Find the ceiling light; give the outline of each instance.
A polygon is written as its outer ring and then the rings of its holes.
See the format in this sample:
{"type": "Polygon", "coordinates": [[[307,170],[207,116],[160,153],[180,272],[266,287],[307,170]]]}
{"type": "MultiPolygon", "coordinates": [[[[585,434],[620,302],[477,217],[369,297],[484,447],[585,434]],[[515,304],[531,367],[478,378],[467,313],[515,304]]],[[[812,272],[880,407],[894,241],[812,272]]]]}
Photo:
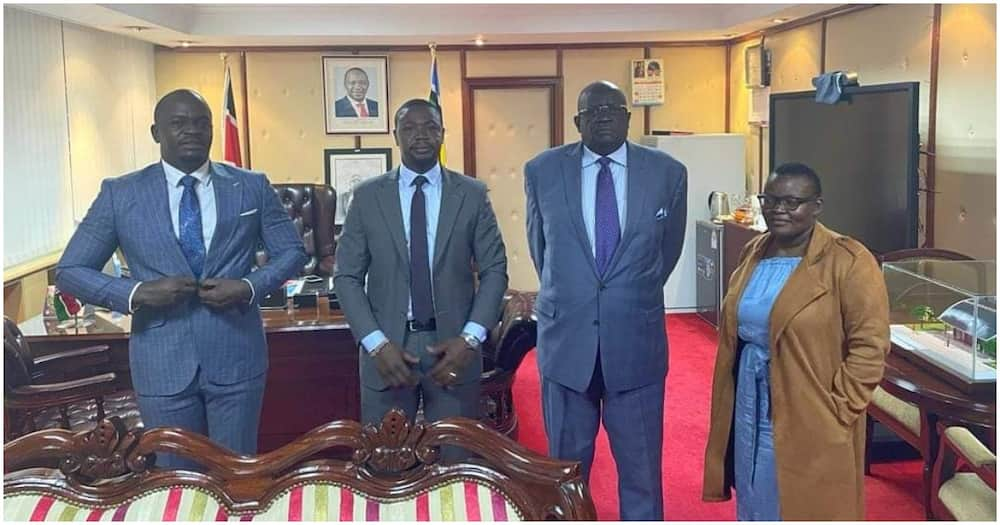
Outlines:
{"type": "Polygon", "coordinates": [[[771,19],[772,23],[779,24],[787,22],[791,19],[787,18],[773,18],[775,19],[771,19]]]}
{"type": "Polygon", "coordinates": [[[485,42],[484,38],[480,35],[475,38],[474,42],[476,46],[480,47],[484,46],[485,42]]]}
{"type": "Polygon", "coordinates": [[[124,26],[124,29],[131,30],[131,31],[140,32],[146,30],[151,29],[149,26],[131,25],[127,26],[124,26]]]}
{"type": "Polygon", "coordinates": [[[181,45],[180,46],[185,48],[190,47],[190,46],[192,43],[191,41],[183,40],[184,41],[179,41],[177,42],[181,45]]]}

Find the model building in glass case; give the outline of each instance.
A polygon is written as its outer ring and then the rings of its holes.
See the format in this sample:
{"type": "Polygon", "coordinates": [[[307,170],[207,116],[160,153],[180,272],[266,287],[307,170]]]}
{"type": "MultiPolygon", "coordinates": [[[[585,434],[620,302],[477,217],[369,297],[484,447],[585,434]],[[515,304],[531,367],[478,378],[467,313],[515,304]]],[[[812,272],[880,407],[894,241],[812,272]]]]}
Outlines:
{"type": "Polygon", "coordinates": [[[894,351],[902,350],[905,356],[921,365],[941,372],[941,378],[970,392],[978,385],[987,386],[996,382],[996,276],[995,261],[967,261],[918,260],[904,262],[884,263],[883,269],[890,300],[890,328],[894,351]]]}

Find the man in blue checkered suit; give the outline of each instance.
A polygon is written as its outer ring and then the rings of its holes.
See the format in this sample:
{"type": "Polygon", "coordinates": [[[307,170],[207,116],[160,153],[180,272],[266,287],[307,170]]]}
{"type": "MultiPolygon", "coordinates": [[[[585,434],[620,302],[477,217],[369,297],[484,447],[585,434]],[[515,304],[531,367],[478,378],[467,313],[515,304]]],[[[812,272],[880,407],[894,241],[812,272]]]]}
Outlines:
{"type": "MultiPolygon", "coordinates": [[[[178,90],[165,95],[156,105],[151,133],[160,147],[161,161],[124,176],[104,180],[98,196],[70,240],[57,267],[56,285],[88,302],[132,315],[129,349],[131,375],[145,427],[177,427],[198,432],[239,453],[255,454],[267,363],[267,350],[258,301],[300,270],[306,258],[302,241],[265,175],[208,161],[212,135],[212,114],[204,99],[194,91],[178,90]],[[99,271],[119,246],[128,262],[130,278],[115,278],[99,271]],[[254,255],[260,241],[269,253],[268,264],[253,270],[254,255]]],[[[157,462],[162,466],[186,466],[178,458],[166,457],[157,462]]]]}

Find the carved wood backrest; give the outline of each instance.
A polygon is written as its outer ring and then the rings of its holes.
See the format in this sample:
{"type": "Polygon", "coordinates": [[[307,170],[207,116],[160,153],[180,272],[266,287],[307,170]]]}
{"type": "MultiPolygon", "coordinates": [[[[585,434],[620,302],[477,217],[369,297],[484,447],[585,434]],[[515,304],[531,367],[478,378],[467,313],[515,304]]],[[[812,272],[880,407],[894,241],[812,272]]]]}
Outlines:
{"type": "Polygon", "coordinates": [[[32,379],[33,357],[29,346],[18,326],[12,319],[4,316],[4,354],[5,392],[9,393],[13,388],[31,383],[32,379]]]}
{"type": "Polygon", "coordinates": [[[470,419],[450,418],[429,424],[409,424],[401,410],[388,411],[379,427],[343,420],[317,427],[286,446],[258,456],[239,456],[198,434],[168,427],[129,431],[117,417],[102,422],[95,431],[75,434],[66,430],[48,430],[30,434],[5,445],[4,497],[25,493],[45,493],[87,506],[114,506],[153,490],[176,486],[196,487],[211,493],[233,513],[260,513],[277,495],[302,482],[339,484],[381,500],[404,500],[445,483],[467,480],[483,483],[503,494],[528,520],[596,520],[595,508],[582,479],[579,464],[544,457],[470,419]],[[186,457],[204,467],[202,472],[160,469],[155,467],[156,452],[186,457]],[[446,464],[438,461],[440,445],[458,446],[479,456],[461,463],[446,464]],[[314,459],[335,446],[352,450],[351,460],[314,459]],[[35,468],[49,465],[58,460],[59,470],[35,468]]]}

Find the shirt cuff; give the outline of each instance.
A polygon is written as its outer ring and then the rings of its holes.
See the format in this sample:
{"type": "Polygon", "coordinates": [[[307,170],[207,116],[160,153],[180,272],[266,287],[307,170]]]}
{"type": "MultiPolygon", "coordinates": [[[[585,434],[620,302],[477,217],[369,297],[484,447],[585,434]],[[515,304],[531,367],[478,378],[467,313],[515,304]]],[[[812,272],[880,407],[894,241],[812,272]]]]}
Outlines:
{"type": "Polygon", "coordinates": [[[380,330],[375,330],[362,339],[361,343],[365,350],[370,353],[388,340],[384,333],[380,330]]]}
{"type": "Polygon", "coordinates": [[[251,291],[251,296],[248,303],[252,305],[254,302],[255,294],[255,290],[253,285],[251,281],[245,278],[241,279],[241,280],[247,283],[251,291]]]}
{"type": "Polygon", "coordinates": [[[473,336],[481,343],[485,342],[486,338],[487,332],[486,328],[475,322],[470,321],[465,324],[463,328],[463,333],[467,333],[473,336]]]}
{"type": "Polygon", "coordinates": [[[128,313],[133,314],[135,310],[133,306],[133,298],[137,290],[143,283],[139,281],[133,288],[129,295],[128,300],[128,313]]]}

